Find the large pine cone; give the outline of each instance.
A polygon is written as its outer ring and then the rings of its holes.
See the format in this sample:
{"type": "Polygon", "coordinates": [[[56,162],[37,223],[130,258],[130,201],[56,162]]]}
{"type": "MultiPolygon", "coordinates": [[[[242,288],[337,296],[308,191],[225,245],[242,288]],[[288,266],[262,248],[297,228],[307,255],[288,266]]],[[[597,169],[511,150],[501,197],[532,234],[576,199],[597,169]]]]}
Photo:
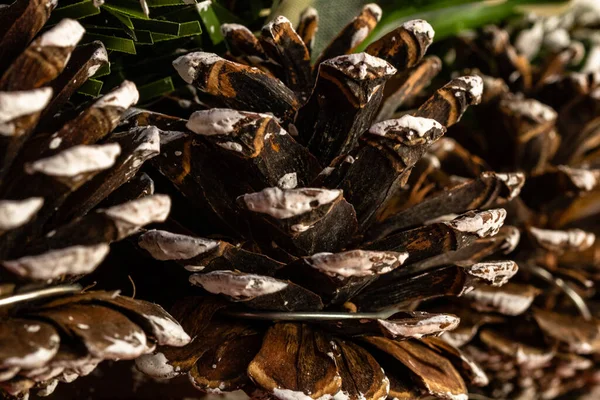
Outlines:
{"type": "MultiPolygon", "coordinates": [[[[439,141],[433,152],[439,157],[442,169],[453,169],[470,179],[477,179],[483,169],[493,168],[498,171],[521,171],[528,177],[519,195],[506,205],[508,223],[519,228],[523,238],[512,257],[520,266],[519,272],[510,283],[500,288],[477,287],[451,307],[462,319],[459,328],[445,335],[446,340],[459,347],[481,364],[488,374],[490,386],[476,390],[492,398],[549,399],[563,396],[570,399],[599,392],[600,317],[597,293],[600,262],[599,219],[600,203],[600,131],[598,124],[600,113],[600,61],[593,54],[598,52],[598,41],[586,47],[575,39],[586,29],[589,39],[595,38],[590,32],[598,26],[585,23],[593,16],[589,10],[584,14],[578,8],[566,15],[530,21],[529,26],[513,28],[511,32],[495,26],[486,27],[473,35],[452,39],[456,57],[451,67],[480,75],[484,82],[483,103],[468,113],[462,123],[448,132],[449,138],[439,141]],[[448,159],[447,148],[461,154],[461,158],[448,159]]],[[[464,190],[462,185],[440,191],[437,197],[441,203],[451,201],[456,193],[464,190]]],[[[434,172],[423,178],[423,185],[437,187],[440,173],[434,172]]],[[[440,302],[425,308],[430,311],[448,310],[448,302],[440,302]]]]}
{"type": "MultiPolygon", "coordinates": [[[[141,110],[128,118],[131,125],[155,124],[161,131],[162,154],[151,162],[183,196],[174,212],[184,218],[170,218],[164,229],[147,231],[139,237],[139,245],[157,260],[175,261],[192,273],[189,281],[205,290],[202,296],[182,299],[172,311],[195,341],[180,349],[157,348],[155,355],[138,358],[138,368],[161,379],[187,373],[196,387],[209,393],[243,389],[254,397],[265,395],[285,400],[293,398],[332,398],[365,399],[434,397],[449,399],[467,399],[467,384],[485,385],[488,379],[478,366],[453,346],[435,337],[454,328],[460,320],[453,314],[420,312],[421,301],[442,296],[460,296],[481,283],[501,287],[519,269],[514,261],[487,259],[497,252],[509,252],[518,244],[518,229],[503,224],[507,212],[501,207],[515,196],[523,184],[523,173],[497,174],[488,170],[450,201],[423,208],[430,199],[424,188],[409,199],[398,195],[418,185],[430,169],[440,169],[436,159],[426,154],[471,105],[480,102],[484,83],[476,75],[454,78],[415,110],[397,119],[374,122],[384,111],[416,97],[439,70],[438,58],[422,58],[435,33],[426,21],[410,21],[369,46],[364,53],[350,54],[376,24],[382,11],[375,5],[367,5],[311,66],[309,44],[317,27],[315,10],[305,12],[297,32],[283,16],[264,27],[258,38],[241,25],[222,26],[230,51],[224,58],[212,53],[188,53],[173,62],[181,77],[195,88],[200,102],[215,108],[194,112],[187,121],[141,110]],[[339,313],[360,318],[313,321],[311,312],[339,313]],[[389,223],[401,213],[403,222],[389,223]],[[198,237],[211,231],[221,236],[198,237]]],[[[465,180],[449,172],[444,172],[448,185],[465,180]]]]}
{"type": "Polygon", "coordinates": [[[175,320],[158,305],[120,296],[116,293],[90,292],[69,295],[56,288],[59,299],[14,303],[11,299],[21,299],[53,291],[50,285],[60,282],[69,282],[94,270],[108,254],[110,243],[134,234],[144,225],[165,220],[170,210],[170,198],[164,195],[153,195],[152,181],[142,175],[130,180],[138,171],[144,161],[160,153],[159,130],[153,127],[136,128],[117,134],[112,134],[125,111],[137,101],[138,93],[133,83],[126,82],[101,98],[77,108],[67,104],[71,95],[108,60],[102,43],[96,42],[76,47],[85,31],[77,21],[66,19],[37,36],[57,2],[20,0],[0,10],[0,176],[0,349],[0,395],[26,396],[31,387],[40,388],[41,394],[50,394],[59,380],[68,381],[89,373],[102,360],[131,359],[154,350],[155,345],[182,346],[191,340],[175,320]]]}

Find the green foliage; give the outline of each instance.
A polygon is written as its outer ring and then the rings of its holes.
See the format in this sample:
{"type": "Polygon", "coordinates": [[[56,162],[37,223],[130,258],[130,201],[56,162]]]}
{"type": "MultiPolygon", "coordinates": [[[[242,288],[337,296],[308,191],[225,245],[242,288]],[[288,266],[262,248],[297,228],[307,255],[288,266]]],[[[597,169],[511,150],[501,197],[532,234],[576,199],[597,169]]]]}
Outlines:
{"type": "Polygon", "coordinates": [[[440,40],[468,29],[475,29],[484,25],[502,21],[521,12],[520,7],[524,5],[535,5],[555,3],[564,3],[568,0],[505,0],[501,1],[493,0],[484,1],[470,0],[417,0],[413,1],[397,0],[382,0],[380,4],[383,10],[383,15],[382,19],[376,28],[361,47],[363,49],[370,43],[393,29],[403,22],[417,18],[426,19],[432,26],[436,33],[435,39],[440,40]]]}
{"type": "MultiPolygon", "coordinates": [[[[58,7],[53,11],[48,27],[65,18],[77,19],[87,30],[83,41],[102,40],[109,53],[111,68],[107,71],[99,71],[92,80],[81,88],[80,95],[95,96],[109,90],[125,79],[133,80],[140,89],[140,104],[146,102],[172,91],[183,83],[174,73],[171,64],[179,49],[192,50],[201,48],[205,51],[224,51],[224,46],[220,28],[222,23],[251,23],[260,18],[259,13],[264,7],[261,1],[252,1],[256,6],[235,6],[236,1],[226,0],[222,1],[144,0],[146,7],[138,0],[107,0],[102,4],[89,0],[60,0],[58,7]],[[239,16],[229,10],[233,4],[234,11],[239,11],[239,16]]],[[[266,7],[271,7],[268,1],[266,7]]]]}
{"type": "Polygon", "coordinates": [[[490,23],[501,21],[519,12],[518,7],[524,4],[536,4],[563,3],[567,0],[490,0],[486,1],[474,0],[283,0],[275,2],[274,15],[284,15],[294,22],[298,21],[301,11],[308,6],[314,7],[319,12],[319,30],[314,45],[314,54],[317,55],[351,19],[355,17],[365,4],[374,2],[381,6],[383,13],[382,19],[374,31],[358,50],[363,50],[370,43],[396,27],[406,21],[417,18],[427,19],[432,25],[436,32],[436,40],[456,34],[465,29],[472,29],[490,23]]]}
{"type": "MultiPolygon", "coordinates": [[[[315,48],[315,54],[354,16],[363,5],[374,0],[214,0],[210,1],[190,0],[142,0],[146,7],[138,0],[107,0],[96,7],[94,0],[61,0],[51,16],[50,26],[65,18],[78,19],[86,29],[85,41],[101,40],[109,52],[111,67],[109,71],[99,71],[91,82],[81,89],[82,94],[94,96],[107,91],[125,79],[133,80],[141,89],[141,104],[170,92],[184,84],[172,69],[171,62],[181,50],[188,51],[199,49],[206,51],[223,52],[225,48],[220,30],[222,23],[241,23],[256,31],[270,18],[283,13],[296,22],[300,9],[310,5],[318,9],[320,17],[320,27],[315,48]]],[[[384,13],[381,22],[360,49],[405,21],[416,18],[428,19],[436,31],[436,39],[440,39],[464,30],[505,19],[516,13],[516,7],[523,4],[553,2],[548,0],[511,0],[497,1],[453,0],[379,0],[384,13]]]]}

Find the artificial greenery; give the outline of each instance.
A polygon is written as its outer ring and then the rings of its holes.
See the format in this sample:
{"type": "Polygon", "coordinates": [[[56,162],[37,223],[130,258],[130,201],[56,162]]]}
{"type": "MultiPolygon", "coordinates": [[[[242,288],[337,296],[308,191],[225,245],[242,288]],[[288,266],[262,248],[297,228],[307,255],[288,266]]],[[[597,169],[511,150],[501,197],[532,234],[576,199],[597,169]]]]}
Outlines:
{"type": "MultiPolygon", "coordinates": [[[[86,29],[85,41],[101,40],[109,52],[110,66],[101,70],[79,90],[81,94],[94,97],[111,89],[125,79],[134,80],[140,91],[140,104],[146,104],[185,85],[172,69],[171,62],[177,54],[197,49],[222,53],[226,49],[219,27],[225,23],[241,23],[256,31],[267,21],[276,15],[285,14],[295,23],[299,9],[309,5],[315,7],[321,16],[321,21],[327,21],[335,26],[321,25],[314,54],[318,54],[320,43],[326,43],[351,17],[360,6],[373,0],[212,0],[205,1],[191,0],[59,0],[59,4],[53,12],[49,26],[65,18],[77,19],[86,29]]],[[[502,20],[521,11],[519,7],[525,4],[554,3],[558,0],[515,0],[493,1],[458,0],[382,0],[377,2],[382,6],[384,13],[382,21],[358,50],[363,49],[366,45],[403,21],[416,18],[425,18],[432,24],[436,32],[436,39],[447,37],[465,29],[470,29],[502,20]]]]}
{"type": "MultiPolygon", "coordinates": [[[[181,0],[107,0],[103,2],[96,0],[60,0],[57,8],[53,11],[49,27],[64,18],[77,19],[86,29],[85,41],[101,40],[109,52],[110,66],[101,70],[81,88],[80,93],[94,97],[109,90],[125,79],[133,80],[137,85],[140,92],[140,100],[142,104],[170,92],[183,83],[174,73],[170,63],[177,52],[201,48],[206,49],[222,50],[224,46],[220,28],[221,24],[234,22],[239,23],[258,19],[260,11],[265,8],[261,1],[252,1],[250,6],[239,6],[230,1],[205,1],[193,2],[181,0]]],[[[270,2],[266,2],[266,8],[270,6],[270,2]]]]}

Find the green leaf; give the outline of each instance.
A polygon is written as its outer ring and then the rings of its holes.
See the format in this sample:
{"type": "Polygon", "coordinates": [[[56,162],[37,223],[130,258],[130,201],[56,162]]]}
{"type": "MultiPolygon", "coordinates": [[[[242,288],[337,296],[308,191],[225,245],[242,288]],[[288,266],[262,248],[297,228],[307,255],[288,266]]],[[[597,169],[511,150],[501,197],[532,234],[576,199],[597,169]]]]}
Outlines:
{"type": "Polygon", "coordinates": [[[183,37],[197,35],[202,33],[201,24],[197,21],[189,21],[191,22],[186,22],[181,24],[180,26],[180,30],[179,37],[183,37]]]}
{"type": "Polygon", "coordinates": [[[383,18],[369,36],[355,51],[362,51],[373,41],[399,26],[403,22],[418,18],[427,20],[435,30],[435,41],[458,33],[466,29],[474,29],[487,24],[500,22],[510,17],[521,13],[520,6],[531,4],[554,3],[564,3],[566,0],[507,0],[500,2],[469,0],[421,0],[413,2],[410,6],[400,6],[398,1],[390,1],[391,5],[384,8],[383,18]]]}
{"type": "Polygon", "coordinates": [[[93,79],[89,79],[79,88],[78,93],[88,96],[94,97],[98,97],[100,94],[103,84],[103,82],[99,80],[93,79]]]}
{"type": "Polygon", "coordinates": [[[109,63],[101,65],[100,67],[93,76],[93,78],[97,78],[109,75],[111,72],[111,66],[110,61],[109,63]]]}
{"type": "MultiPolygon", "coordinates": [[[[477,3],[477,0],[448,0],[436,1],[427,0],[421,1],[416,5],[414,4],[394,8],[390,10],[384,10],[383,17],[368,37],[356,50],[358,52],[363,51],[370,43],[396,28],[404,22],[414,19],[426,19],[431,25],[431,19],[436,11],[441,12],[445,15],[451,13],[460,8],[463,13],[467,8],[483,6],[487,7],[489,3],[480,2],[480,4],[469,4],[472,3],[477,3]]],[[[436,30],[436,39],[438,39],[438,34],[436,30]]]]}
{"type": "Polygon", "coordinates": [[[57,23],[64,18],[79,19],[99,14],[100,12],[99,8],[94,6],[92,0],[86,0],[84,1],[69,5],[56,8],[52,13],[50,20],[48,23],[49,25],[57,23]]]}
{"type": "Polygon", "coordinates": [[[459,9],[448,12],[439,13],[431,16],[430,21],[436,33],[435,38],[440,40],[468,29],[474,29],[480,26],[502,20],[516,14],[516,11],[512,4],[498,4],[498,5],[487,7],[474,7],[467,9],[459,9]]]}
{"type": "Polygon", "coordinates": [[[136,50],[135,45],[133,40],[117,37],[88,32],[85,36],[92,40],[101,40],[104,44],[107,49],[130,54],[136,54],[136,50]]]}
{"type": "Polygon", "coordinates": [[[149,7],[153,8],[155,7],[174,6],[184,4],[186,3],[182,0],[146,0],[147,3],[149,7]]]}
{"type": "Polygon", "coordinates": [[[134,26],[132,22],[130,17],[120,12],[115,11],[111,9],[107,8],[106,11],[108,12],[120,21],[123,25],[132,30],[134,29],[134,26]]]}
{"type": "Polygon", "coordinates": [[[200,19],[198,11],[195,5],[185,5],[187,6],[178,7],[167,12],[160,14],[160,18],[170,21],[177,22],[183,22],[196,21],[200,19]]]}
{"type": "Polygon", "coordinates": [[[178,36],[180,29],[180,24],[172,22],[150,19],[145,20],[143,19],[137,19],[133,18],[132,21],[134,26],[136,30],[144,30],[149,31],[155,33],[161,33],[169,35],[178,36]]]}
{"type": "Polygon", "coordinates": [[[144,102],[171,92],[175,89],[172,80],[170,76],[144,85],[137,88],[139,93],[140,103],[144,102]]]}
{"type": "MultiPolygon", "coordinates": [[[[273,2],[270,11],[270,15],[274,15],[278,12],[276,11],[281,11],[280,8],[282,1],[280,0],[273,0],[273,2]]],[[[303,7],[304,8],[311,5],[310,4],[314,1],[310,0],[304,0],[302,5],[303,7]]]]}
{"type": "Polygon", "coordinates": [[[217,5],[210,2],[212,1],[204,1],[196,5],[198,12],[203,23],[213,44],[219,44],[223,39],[220,29],[221,23],[216,13],[214,7],[217,5]]]}
{"type": "Polygon", "coordinates": [[[135,37],[134,32],[125,27],[121,26],[117,27],[109,26],[103,26],[91,25],[83,24],[84,27],[88,33],[93,34],[99,34],[117,37],[128,38],[132,38],[135,42],[135,37]]]}
{"type": "Polygon", "coordinates": [[[148,31],[136,30],[135,32],[137,39],[135,43],[137,44],[135,45],[150,45],[154,44],[154,39],[153,41],[152,33],[148,31]]]}
{"type": "Polygon", "coordinates": [[[170,40],[179,39],[185,37],[197,35],[202,32],[200,25],[198,21],[189,21],[191,22],[182,23],[179,35],[172,35],[161,33],[155,32],[151,32],[152,38],[154,42],[161,42],[170,40]]]}
{"type": "Polygon", "coordinates": [[[110,10],[122,13],[131,17],[143,19],[150,19],[144,13],[138,3],[130,3],[126,1],[111,1],[110,4],[106,3],[100,7],[109,10],[110,10]]]}
{"type": "Polygon", "coordinates": [[[240,24],[245,25],[245,21],[244,21],[237,16],[232,13],[225,7],[217,3],[213,2],[211,8],[215,13],[218,19],[222,23],[236,23],[240,24]]]}
{"type": "Polygon", "coordinates": [[[171,40],[178,39],[179,37],[180,36],[163,34],[161,33],[151,32],[152,40],[156,43],[171,40]]]}

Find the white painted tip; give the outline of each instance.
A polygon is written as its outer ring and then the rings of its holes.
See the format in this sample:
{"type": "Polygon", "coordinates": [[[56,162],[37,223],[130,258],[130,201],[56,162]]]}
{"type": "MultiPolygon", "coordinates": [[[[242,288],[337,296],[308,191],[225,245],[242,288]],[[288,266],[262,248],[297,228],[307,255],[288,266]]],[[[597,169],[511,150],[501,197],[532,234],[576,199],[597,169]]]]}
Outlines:
{"type": "Polygon", "coordinates": [[[94,75],[102,65],[108,62],[108,56],[106,48],[103,45],[94,52],[90,58],[90,60],[95,61],[96,65],[92,66],[88,71],[88,78],[94,75]]]}
{"type": "Polygon", "coordinates": [[[558,28],[547,32],[545,34],[543,37],[543,45],[553,52],[558,52],[566,48],[571,44],[572,40],[570,35],[566,28],[558,28]]]}
{"type": "Polygon", "coordinates": [[[221,33],[225,36],[229,33],[233,31],[241,30],[246,31],[251,33],[251,31],[245,26],[240,24],[232,23],[221,24],[221,33]]]}
{"type": "Polygon", "coordinates": [[[378,5],[374,3],[369,3],[363,7],[363,10],[367,10],[371,12],[375,17],[378,22],[379,22],[383,13],[381,7],[378,5]]]}
{"type": "Polygon", "coordinates": [[[247,208],[251,211],[259,213],[267,214],[277,219],[285,219],[304,214],[322,205],[331,203],[342,195],[342,191],[335,189],[334,190],[315,188],[304,188],[283,190],[277,187],[267,188],[259,192],[247,194],[241,196],[247,208]]]}
{"type": "Polygon", "coordinates": [[[541,21],[535,23],[531,28],[522,30],[517,36],[514,43],[515,47],[519,53],[525,56],[528,60],[532,60],[539,52],[543,41],[545,32],[544,31],[543,23],[541,21]]]}
{"type": "Polygon", "coordinates": [[[407,114],[397,119],[387,120],[375,124],[369,129],[369,133],[380,136],[385,136],[390,131],[394,131],[406,129],[412,134],[411,136],[423,137],[431,130],[436,129],[443,132],[445,129],[440,123],[433,119],[429,118],[411,116],[407,114]]]}
{"type": "Polygon", "coordinates": [[[139,237],[138,244],[144,249],[150,253],[152,257],[158,260],[185,260],[190,259],[214,249],[219,246],[220,242],[218,241],[169,232],[161,230],[150,230],[139,237]]]}
{"type": "Polygon", "coordinates": [[[60,177],[76,177],[81,174],[109,169],[114,163],[121,150],[117,143],[110,143],[101,145],[80,145],[69,148],[53,156],[38,160],[25,165],[25,170],[28,174],[39,173],[51,176],[60,177]]]}
{"type": "Polygon", "coordinates": [[[163,346],[168,346],[181,347],[187,345],[191,340],[190,336],[185,332],[180,324],[174,319],[160,306],[156,305],[160,312],[143,314],[143,317],[148,320],[153,327],[153,334],[158,345],[163,346]]]}
{"type": "Polygon", "coordinates": [[[293,173],[287,173],[282,176],[278,181],[277,186],[282,189],[293,189],[297,187],[298,183],[297,177],[297,173],[295,172],[291,172],[293,173]]]}
{"type": "Polygon", "coordinates": [[[171,142],[185,137],[188,136],[185,132],[177,131],[160,131],[160,146],[164,146],[171,142]]]}
{"type": "Polygon", "coordinates": [[[518,266],[513,260],[501,260],[499,261],[491,261],[476,263],[467,269],[468,273],[473,276],[483,280],[496,287],[504,286],[518,271],[518,266]]]}
{"type": "Polygon", "coordinates": [[[42,34],[39,39],[39,46],[66,47],[75,47],[82,37],[85,32],[85,30],[80,23],[72,19],[63,19],[55,26],[48,31],[42,34]]]}
{"type": "Polygon", "coordinates": [[[501,247],[504,254],[508,254],[515,250],[519,243],[520,242],[521,234],[519,229],[513,226],[504,226],[508,231],[505,237],[505,240],[501,247]]]}
{"type": "Polygon", "coordinates": [[[384,76],[389,76],[393,75],[398,71],[391,64],[384,60],[364,52],[358,53],[338,56],[323,62],[324,65],[329,65],[341,71],[351,78],[358,80],[364,80],[374,73],[378,70],[383,69],[384,76]]]}
{"type": "Polygon", "coordinates": [[[134,149],[134,155],[144,158],[160,154],[161,136],[161,131],[157,127],[153,126],[141,127],[141,132],[135,140],[141,143],[134,149]]]}
{"type": "Polygon", "coordinates": [[[0,200],[0,231],[5,231],[19,227],[30,221],[40,209],[44,203],[44,199],[40,197],[34,197],[23,200],[0,200]]]}
{"type": "Polygon", "coordinates": [[[556,168],[562,172],[566,174],[574,185],[580,189],[586,191],[590,191],[596,187],[600,178],[600,170],[590,170],[586,169],[574,168],[564,165],[561,165],[556,168]]]}
{"type": "Polygon", "coordinates": [[[47,87],[23,91],[0,92],[0,124],[6,124],[11,121],[22,116],[28,115],[43,110],[51,99],[53,92],[52,88],[47,87]]]}
{"type": "Polygon", "coordinates": [[[498,233],[503,224],[507,214],[506,209],[501,208],[478,212],[470,212],[462,215],[453,220],[445,223],[449,226],[461,232],[474,234],[480,237],[485,237],[492,236],[498,233]]]}
{"type": "Polygon", "coordinates": [[[236,152],[241,153],[243,153],[243,146],[240,144],[235,142],[229,141],[225,142],[217,143],[218,146],[227,150],[236,152]]]}
{"type": "Polygon", "coordinates": [[[162,352],[159,352],[155,354],[146,354],[139,357],[135,360],[136,368],[145,374],[157,379],[171,379],[180,374],[179,369],[172,366],[162,352]]]}
{"type": "Polygon", "coordinates": [[[180,57],[174,60],[172,64],[183,80],[189,84],[193,83],[197,74],[198,65],[211,65],[224,59],[213,53],[201,52],[193,52],[180,57]]]}
{"type": "Polygon", "coordinates": [[[229,109],[212,108],[214,109],[197,111],[192,114],[187,122],[186,127],[194,133],[206,136],[219,135],[228,135],[234,132],[234,127],[239,123],[245,119],[252,120],[263,118],[274,118],[270,115],[250,112],[245,112],[229,109]]]}
{"type": "Polygon", "coordinates": [[[119,86],[95,102],[94,107],[97,107],[101,108],[109,106],[118,107],[125,109],[127,109],[138,102],[139,98],[139,93],[134,83],[130,81],[125,81],[119,86]]]}
{"type": "Polygon", "coordinates": [[[205,0],[196,4],[196,7],[199,12],[206,12],[211,5],[212,5],[212,1],[210,0],[205,0]]]}
{"type": "Polygon", "coordinates": [[[91,272],[99,265],[109,252],[110,248],[108,244],[103,243],[98,245],[88,246],[83,246],[79,245],[56,250],[51,250],[43,254],[32,256],[27,256],[17,259],[3,262],[3,266],[10,271],[19,276],[35,280],[52,280],[64,276],[69,276],[86,274],[91,272]]]}
{"type": "Polygon", "coordinates": [[[408,253],[359,250],[353,250],[339,253],[317,253],[305,259],[306,263],[327,275],[342,278],[357,277],[361,277],[384,274],[389,272],[401,265],[408,257],[408,253]]]}
{"type": "Polygon", "coordinates": [[[519,195],[525,183],[526,179],[525,174],[521,172],[515,172],[513,173],[497,173],[495,174],[497,178],[504,182],[509,191],[509,195],[507,196],[507,200],[511,200],[519,195]]]}
{"type": "Polygon", "coordinates": [[[507,98],[501,101],[501,107],[505,107],[519,115],[523,115],[528,116],[534,120],[540,122],[547,122],[556,120],[557,114],[554,109],[534,99],[512,98],[507,98]]]}
{"type": "Polygon", "coordinates": [[[59,381],[58,379],[44,379],[44,382],[43,382],[41,387],[36,394],[40,397],[45,397],[49,396],[54,393],[54,392],[58,385],[59,381]]]}
{"type": "Polygon", "coordinates": [[[507,290],[503,289],[498,289],[491,287],[482,286],[465,294],[466,297],[472,300],[475,308],[480,311],[488,311],[497,312],[504,315],[514,316],[522,314],[529,309],[535,298],[535,292],[507,290]]]}
{"type": "Polygon", "coordinates": [[[478,76],[475,75],[463,76],[456,78],[464,82],[468,85],[468,91],[471,96],[475,99],[475,103],[480,103],[482,96],[484,87],[482,78],[478,76]]]}
{"type": "MultiPolygon", "coordinates": [[[[280,400],[311,400],[314,398],[309,395],[300,390],[300,391],[275,387],[273,390],[272,395],[267,392],[260,392],[256,389],[252,394],[254,399],[261,400],[272,399],[272,398],[280,400]]],[[[333,396],[329,395],[324,395],[317,398],[317,400],[349,400],[349,397],[344,394],[347,393],[341,390],[333,396]]],[[[339,376],[335,376],[334,380],[335,379],[339,380],[339,376]]],[[[361,399],[365,396],[363,396],[358,399],[361,399]]]]}
{"type": "Polygon", "coordinates": [[[443,332],[455,329],[460,324],[460,318],[451,314],[440,314],[414,313],[414,317],[405,319],[395,320],[385,320],[381,319],[377,322],[392,335],[398,338],[413,338],[420,339],[425,336],[438,335],[443,332]]]}
{"type": "Polygon", "coordinates": [[[282,15],[276,17],[273,21],[266,25],[269,26],[284,24],[291,24],[290,20],[286,17],[282,15]]]}
{"type": "MultiPolygon", "coordinates": [[[[57,353],[60,345],[60,338],[56,332],[49,333],[49,336],[45,339],[39,341],[39,346],[33,346],[36,342],[28,340],[27,336],[37,333],[27,329],[24,325],[20,330],[18,338],[9,338],[7,343],[11,343],[11,339],[23,340],[23,354],[19,356],[3,357],[0,363],[3,369],[3,376],[5,371],[15,368],[24,372],[35,369],[45,369],[47,365],[57,353]]],[[[29,325],[29,327],[36,326],[41,329],[40,325],[29,325]]],[[[12,374],[9,372],[9,376],[12,374]]]]}
{"type": "Polygon", "coordinates": [[[303,20],[305,19],[317,17],[318,19],[318,14],[317,10],[313,7],[307,7],[302,13],[300,18],[303,20]]]}
{"type": "Polygon", "coordinates": [[[239,301],[245,301],[284,290],[289,285],[285,282],[271,277],[252,274],[237,273],[232,271],[215,271],[204,274],[195,274],[190,277],[190,282],[195,285],[201,286],[207,291],[213,294],[222,294],[239,301]]]}
{"type": "Polygon", "coordinates": [[[584,231],[580,229],[558,230],[554,230],[542,229],[530,226],[529,231],[538,242],[542,246],[552,250],[567,250],[565,249],[582,251],[591,247],[595,241],[595,237],[594,233],[584,231]]]}
{"type": "Polygon", "coordinates": [[[430,43],[434,39],[435,32],[431,25],[427,21],[420,19],[413,20],[402,23],[402,27],[409,31],[413,32],[415,34],[425,35],[429,39],[430,43]]]}
{"type": "Polygon", "coordinates": [[[119,232],[121,238],[136,232],[142,227],[151,223],[164,222],[169,214],[171,206],[170,196],[159,194],[144,197],[102,210],[97,211],[103,213],[113,220],[119,232]]]}

